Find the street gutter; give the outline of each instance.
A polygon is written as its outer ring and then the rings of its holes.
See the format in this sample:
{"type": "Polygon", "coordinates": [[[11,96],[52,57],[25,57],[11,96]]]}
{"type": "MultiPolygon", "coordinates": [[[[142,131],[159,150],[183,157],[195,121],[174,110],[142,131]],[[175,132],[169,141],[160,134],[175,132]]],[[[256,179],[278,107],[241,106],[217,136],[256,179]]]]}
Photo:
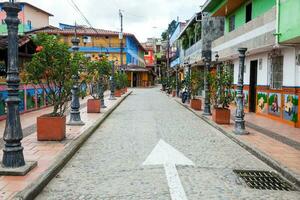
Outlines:
{"type": "Polygon", "coordinates": [[[225,130],[225,129],[220,126],[216,123],[209,119],[205,116],[199,114],[187,105],[179,101],[181,100],[175,99],[176,102],[182,106],[186,108],[191,112],[213,127],[215,128],[226,136],[233,141],[249,152],[275,170],[296,187],[299,192],[300,190],[300,176],[283,165],[274,160],[270,157],[264,153],[262,152],[252,145],[239,139],[233,132],[225,130]]]}
{"type": "Polygon", "coordinates": [[[91,126],[87,129],[76,139],[69,144],[57,157],[53,164],[40,176],[31,184],[21,191],[16,194],[12,199],[21,200],[31,200],[35,198],[47,185],[60,171],[87,140],[98,128],[115,109],[133,92],[131,91],[124,96],[114,105],[109,109],[91,126]]]}

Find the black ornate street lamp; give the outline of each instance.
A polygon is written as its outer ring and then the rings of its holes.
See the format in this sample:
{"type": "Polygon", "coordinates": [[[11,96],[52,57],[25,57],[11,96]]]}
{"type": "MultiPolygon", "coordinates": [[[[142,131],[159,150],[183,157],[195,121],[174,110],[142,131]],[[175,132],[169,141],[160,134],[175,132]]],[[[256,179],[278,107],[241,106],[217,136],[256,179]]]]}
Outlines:
{"type": "Polygon", "coordinates": [[[21,142],[23,136],[20,119],[19,110],[19,105],[20,101],[19,94],[19,86],[20,80],[19,76],[18,59],[18,26],[20,22],[18,18],[18,14],[20,11],[19,5],[14,3],[14,1],[10,1],[9,3],[4,3],[3,8],[7,16],[4,22],[7,24],[8,36],[8,55],[7,82],[8,98],[6,99],[7,107],[7,113],[6,124],[3,139],[5,141],[5,145],[3,151],[2,167],[7,168],[16,168],[25,166],[25,162],[23,152],[23,148],[21,142]]]}
{"type": "MultiPolygon", "coordinates": [[[[219,61],[219,56],[217,53],[215,56],[215,61],[217,68],[218,86],[219,84],[220,86],[220,82],[221,80],[219,78],[221,74],[222,69],[221,68],[221,63],[219,61]]],[[[219,86],[217,89],[217,105],[220,105],[221,103],[221,98],[220,100],[221,93],[221,89],[219,86]]]]}
{"type": "Polygon", "coordinates": [[[192,76],[191,69],[191,64],[188,64],[188,76],[189,74],[188,78],[189,76],[188,84],[189,82],[188,87],[188,97],[187,102],[190,102],[191,98],[191,93],[192,83],[192,79],[191,74],[192,76]]]}
{"type": "Polygon", "coordinates": [[[211,116],[211,109],[209,93],[209,87],[210,87],[209,83],[208,76],[210,72],[210,59],[206,58],[204,60],[205,65],[205,69],[204,84],[205,96],[205,100],[204,100],[205,102],[203,115],[209,116],[210,114],[211,116]]]}
{"type": "Polygon", "coordinates": [[[178,72],[179,70],[177,67],[176,70],[176,96],[179,96],[179,79],[178,74],[179,76],[178,72]]]}
{"type": "Polygon", "coordinates": [[[236,99],[237,107],[235,117],[235,130],[233,131],[235,134],[242,135],[249,134],[249,132],[245,130],[244,110],[243,95],[243,84],[244,74],[245,54],[248,48],[240,48],[238,49],[239,53],[239,70],[237,88],[237,92],[236,99]]]}
{"type": "MultiPolygon", "coordinates": [[[[102,108],[107,108],[106,104],[105,106],[104,95],[104,83],[103,76],[101,73],[100,76],[98,84],[98,95],[100,99],[101,107],[102,108]]],[[[103,58],[104,55],[103,54],[99,54],[100,61],[102,57],[103,58]]],[[[107,53],[106,57],[107,56],[108,59],[109,54],[107,53]]]]}
{"type": "MultiPolygon", "coordinates": [[[[72,75],[73,82],[73,86],[71,91],[72,95],[71,103],[70,120],[67,124],[73,126],[81,126],[85,124],[81,119],[80,112],[79,90],[79,79],[78,70],[75,75],[72,75]]],[[[73,53],[78,52],[80,40],[77,38],[76,27],[75,28],[75,36],[71,41],[73,46],[72,47],[73,53]]]]}
{"type": "Polygon", "coordinates": [[[110,89],[111,91],[109,100],[116,100],[115,95],[115,61],[113,60],[111,61],[112,67],[112,71],[111,80],[110,78],[111,85],[110,89]]]}

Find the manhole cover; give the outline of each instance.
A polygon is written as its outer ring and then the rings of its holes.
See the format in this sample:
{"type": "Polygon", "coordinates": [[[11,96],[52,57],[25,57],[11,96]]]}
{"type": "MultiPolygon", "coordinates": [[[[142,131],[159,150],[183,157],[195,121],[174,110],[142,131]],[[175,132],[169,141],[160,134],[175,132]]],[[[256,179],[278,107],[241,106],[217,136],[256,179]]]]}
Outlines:
{"type": "Polygon", "coordinates": [[[244,170],[232,170],[240,177],[241,177],[250,188],[264,190],[278,190],[293,191],[297,190],[294,187],[283,179],[277,174],[273,172],[268,171],[264,171],[244,170]]]}

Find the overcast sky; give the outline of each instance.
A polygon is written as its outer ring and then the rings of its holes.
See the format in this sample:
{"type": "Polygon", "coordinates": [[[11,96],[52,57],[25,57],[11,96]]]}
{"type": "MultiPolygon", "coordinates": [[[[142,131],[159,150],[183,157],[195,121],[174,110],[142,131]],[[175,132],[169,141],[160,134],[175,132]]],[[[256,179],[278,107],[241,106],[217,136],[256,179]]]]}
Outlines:
{"type": "MultiPolygon", "coordinates": [[[[118,12],[119,9],[123,10],[124,16],[124,32],[129,32],[135,34],[140,41],[140,42],[144,42],[146,38],[155,36],[159,37],[162,31],[167,28],[168,23],[173,19],[179,17],[180,21],[183,21],[190,18],[194,13],[200,11],[200,7],[206,0],[73,0],[78,6],[93,26],[99,28],[120,31],[120,22],[118,12]]],[[[70,24],[74,24],[75,20],[79,24],[86,24],[84,21],[71,5],[71,0],[19,0],[30,3],[47,11],[53,14],[55,16],[50,18],[50,24],[57,26],[59,22],[70,24]]]]}

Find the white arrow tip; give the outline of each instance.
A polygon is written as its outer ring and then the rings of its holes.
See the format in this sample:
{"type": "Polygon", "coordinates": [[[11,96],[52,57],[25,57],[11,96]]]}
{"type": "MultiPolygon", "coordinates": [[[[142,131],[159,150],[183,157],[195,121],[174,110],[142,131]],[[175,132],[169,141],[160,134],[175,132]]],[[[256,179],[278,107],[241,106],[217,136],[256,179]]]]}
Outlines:
{"type": "Polygon", "coordinates": [[[143,165],[163,165],[167,164],[182,165],[188,165],[193,166],[194,164],[191,160],[186,157],[180,152],[162,140],[160,140],[152,151],[144,162],[143,165]]]}

